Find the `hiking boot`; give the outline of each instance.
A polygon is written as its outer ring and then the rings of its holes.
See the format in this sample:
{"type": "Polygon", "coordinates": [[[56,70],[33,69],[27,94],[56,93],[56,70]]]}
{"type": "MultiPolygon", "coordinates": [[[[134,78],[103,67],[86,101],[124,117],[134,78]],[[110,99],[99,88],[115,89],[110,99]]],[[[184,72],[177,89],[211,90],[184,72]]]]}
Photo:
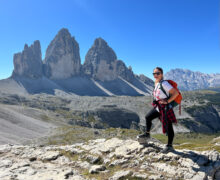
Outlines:
{"type": "Polygon", "coordinates": [[[161,149],[160,153],[164,153],[173,152],[174,150],[173,146],[171,145],[166,145],[166,146],[162,151],[161,149]]]}
{"type": "Polygon", "coordinates": [[[150,133],[145,132],[137,136],[138,139],[143,138],[150,138],[150,133]]]}
{"type": "Polygon", "coordinates": [[[137,138],[140,143],[144,143],[148,140],[150,139],[150,133],[144,132],[144,133],[137,136],[137,138]]]}

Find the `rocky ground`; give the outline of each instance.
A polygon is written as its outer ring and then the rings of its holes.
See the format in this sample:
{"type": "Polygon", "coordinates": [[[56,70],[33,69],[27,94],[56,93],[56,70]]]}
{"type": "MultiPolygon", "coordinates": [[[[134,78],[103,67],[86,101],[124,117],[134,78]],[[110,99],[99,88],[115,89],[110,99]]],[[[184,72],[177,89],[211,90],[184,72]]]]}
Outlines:
{"type": "Polygon", "coordinates": [[[8,144],[0,146],[0,180],[7,180],[11,179],[22,180],[40,180],[55,180],[70,179],[79,180],[84,179],[111,180],[126,179],[130,180],[151,179],[192,179],[196,180],[207,179],[220,179],[220,153],[214,150],[210,151],[195,151],[185,149],[181,150],[177,150],[173,153],[163,154],[159,152],[163,147],[164,145],[157,142],[151,142],[146,146],[140,145],[137,141],[129,139],[125,140],[114,138],[109,139],[100,139],[92,140],[82,143],[77,143],[69,145],[54,145],[48,146],[26,145],[16,145],[8,144]]]}

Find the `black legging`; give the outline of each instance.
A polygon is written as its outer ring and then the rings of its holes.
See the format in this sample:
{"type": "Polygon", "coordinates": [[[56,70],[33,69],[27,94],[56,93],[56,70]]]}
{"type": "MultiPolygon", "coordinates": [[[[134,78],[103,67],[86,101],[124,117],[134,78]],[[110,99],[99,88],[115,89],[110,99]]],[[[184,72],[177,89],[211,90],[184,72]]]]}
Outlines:
{"type": "MultiPolygon", "coordinates": [[[[152,120],[160,116],[160,113],[154,108],[150,110],[145,117],[146,121],[146,131],[149,132],[150,132],[150,131],[152,124],[152,120]]],[[[173,127],[171,122],[168,122],[168,145],[172,145],[174,136],[174,132],[173,127]]]]}

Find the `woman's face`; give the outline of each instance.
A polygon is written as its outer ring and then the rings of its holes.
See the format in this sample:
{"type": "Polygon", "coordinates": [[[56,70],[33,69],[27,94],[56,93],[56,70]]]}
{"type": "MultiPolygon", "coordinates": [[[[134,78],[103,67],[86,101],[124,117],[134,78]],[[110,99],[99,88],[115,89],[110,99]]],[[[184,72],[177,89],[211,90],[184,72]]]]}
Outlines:
{"type": "Polygon", "coordinates": [[[160,70],[156,69],[155,70],[154,68],[153,75],[155,79],[155,80],[160,81],[162,79],[163,75],[160,70]]]}

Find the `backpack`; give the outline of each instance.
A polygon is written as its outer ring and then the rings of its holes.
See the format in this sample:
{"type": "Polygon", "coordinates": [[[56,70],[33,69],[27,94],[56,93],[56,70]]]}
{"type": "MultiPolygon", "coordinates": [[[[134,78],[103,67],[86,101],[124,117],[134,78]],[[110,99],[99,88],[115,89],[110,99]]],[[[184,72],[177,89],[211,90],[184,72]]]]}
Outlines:
{"type": "MultiPolygon", "coordinates": [[[[167,82],[173,86],[173,88],[174,88],[178,91],[179,95],[169,104],[171,104],[173,108],[177,106],[178,104],[179,106],[179,115],[181,115],[181,104],[182,96],[178,88],[177,87],[177,83],[175,81],[171,80],[167,80],[165,81],[169,81],[167,82]]],[[[164,89],[162,85],[162,82],[165,80],[159,81],[161,82],[160,83],[160,87],[164,94],[168,97],[169,97],[164,89]]]]}

